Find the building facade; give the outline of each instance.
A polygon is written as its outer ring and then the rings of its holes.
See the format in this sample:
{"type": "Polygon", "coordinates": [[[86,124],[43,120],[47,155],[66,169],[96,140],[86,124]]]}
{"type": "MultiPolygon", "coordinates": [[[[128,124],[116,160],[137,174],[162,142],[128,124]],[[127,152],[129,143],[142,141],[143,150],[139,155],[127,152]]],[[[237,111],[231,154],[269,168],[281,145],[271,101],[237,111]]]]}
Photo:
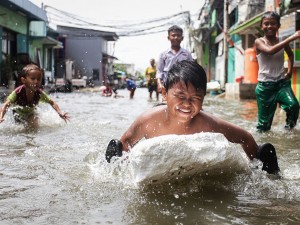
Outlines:
{"type": "Polygon", "coordinates": [[[75,73],[73,78],[79,78],[86,77],[92,80],[95,85],[99,85],[103,83],[108,76],[113,74],[112,67],[113,61],[115,57],[109,54],[109,42],[113,42],[118,39],[117,35],[113,32],[107,32],[95,30],[63,26],[58,25],[56,31],[58,40],[62,42],[65,48],[57,50],[56,59],[57,62],[63,62],[67,60],[71,60],[74,64],[75,73]]]}
{"type": "Polygon", "coordinates": [[[29,1],[27,0],[0,0],[0,28],[1,46],[2,54],[0,58],[0,63],[1,67],[0,74],[0,86],[7,86],[10,80],[17,78],[14,72],[20,70],[22,66],[30,62],[37,63],[40,67],[50,71],[52,74],[54,67],[54,49],[62,46],[60,42],[52,38],[47,36],[47,25],[46,27],[47,19],[46,12],[29,1]]]}
{"type": "MultiPolygon", "coordinates": [[[[227,96],[231,98],[255,98],[254,90],[257,82],[257,78],[258,68],[255,49],[253,48],[255,39],[261,36],[260,23],[263,13],[270,10],[277,11],[281,16],[281,28],[279,31],[279,38],[285,38],[300,28],[298,11],[300,8],[300,2],[296,0],[283,1],[275,0],[235,0],[231,1],[225,0],[221,1],[211,0],[207,0],[199,16],[200,24],[199,28],[194,31],[194,38],[197,42],[198,62],[204,66],[207,72],[209,81],[214,80],[219,81],[227,96]]],[[[298,74],[300,74],[299,61],[299,40],[289,43],[294,52],[295,58],[294,72],[292,80],[292,86],[296,96],[300,101],[300,79],[298,74]]]]}

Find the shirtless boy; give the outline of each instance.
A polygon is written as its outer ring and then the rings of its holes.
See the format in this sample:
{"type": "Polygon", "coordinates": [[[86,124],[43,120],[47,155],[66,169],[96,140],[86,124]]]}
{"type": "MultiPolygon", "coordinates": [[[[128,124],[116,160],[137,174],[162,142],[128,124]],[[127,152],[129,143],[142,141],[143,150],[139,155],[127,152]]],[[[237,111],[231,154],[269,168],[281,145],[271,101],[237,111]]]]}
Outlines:
{"type": "Polygon", "coordinates": [[[204,69],[194,61],[183,60],[173,65],[166,79],[165,85],[162,89],[162,97],[166,100],[166,104],[155,107],[141,114],[121,137],[120,141],[115,139],[110,141],[106,151],[106,159],[109,163],[113,156],[121,156],[123,151],[128,151],[139,141],[143,138],[153,138],[159,136],[172,134],[181,135],[186,135],[205,132],[221,133],[231,142],[240,144],[247,155],[249,159],[258,158],[263,161],[263,169],[270,173],[277,173],[279,170],[275,149],[270,143],[268,143],[258,146],[252,135],[247,131],[235,125],[208,114],[201,109],[206,91],[207,78],[204,69]]]}

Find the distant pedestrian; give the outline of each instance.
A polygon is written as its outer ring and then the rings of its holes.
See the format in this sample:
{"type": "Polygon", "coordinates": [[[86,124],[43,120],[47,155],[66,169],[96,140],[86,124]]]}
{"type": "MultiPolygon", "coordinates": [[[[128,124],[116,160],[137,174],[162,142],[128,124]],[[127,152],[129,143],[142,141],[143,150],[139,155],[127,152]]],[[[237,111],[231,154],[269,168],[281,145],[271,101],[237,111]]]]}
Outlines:
{"type": "Polygon", "coordinates": [[[130,79],[127,77],[125,79],[127,86],[127,88],[130,92],[130,99],[133,99],[136,88],[136,84],[135,84],[134,80],[130,79]]]}
{"type": "Polygon", "coordinates": [[[104,87],[102,91],[102,96],[107,97],[108,97],[112,96],[113,92],[112,88],[110,87],[109,83],[106,83],[105,89],[104,87]]]}
{"type": "Polygon", "coordinates": [[[172,25],[168,30],[168,37],[167,37],[171,44],[171,47],[165,51],[160,54],[158,63],[157,68],[157,72],[156,76],[158,85],[158,90],[160,93],[163,86],[167,76],[168,71],[171,69],[172,65],[176,63],[177,61],[188,60],[193,60],[191,53],[187,50],[181,47],[181,43],[184,37],[183,36],[183,32],[182,28],[176,25],[172,25]]]}
{"type": "Polygon", "coordinates": [[[258,77],[258,83],[255,91],[258,108],[258,119],[257,130],[261,132],[270,130],[275,112],[277,107],[277,103],[279,103],[281,108],[286,112],[286,122],[285,129],[291,129],[296,125],[299,114],[299,103],[295,96],[291,87],[291,79],[293,70],[294,56],[289,44],[290,42],[300,38],[300,31],[299,31],[282,41],[277,37],[277,33],[280,27],[280,17],[276,12],[268,11],[262,16],[261,23],[261,29],[264,33],[264,36],[255,40],[255,45],[257,53],[257,57],[259,66],[258,77]],[[287,71],[284,67],[284,52],[286,52],[288,59],[288,64],[287,71]]]}
{"type": "Polygon", "coordinates": [[[159,93],[157,89],[158,88],[157,85],[156,70],[155,59],[150,59],[150,67],[147,67],[145,73],[146,78],[147,82],[147,86],[149,93],[149,97],[152,101],[152,95],[155,90],[156,93],[156,99],[158,102],[159,98],[159,93]]]}

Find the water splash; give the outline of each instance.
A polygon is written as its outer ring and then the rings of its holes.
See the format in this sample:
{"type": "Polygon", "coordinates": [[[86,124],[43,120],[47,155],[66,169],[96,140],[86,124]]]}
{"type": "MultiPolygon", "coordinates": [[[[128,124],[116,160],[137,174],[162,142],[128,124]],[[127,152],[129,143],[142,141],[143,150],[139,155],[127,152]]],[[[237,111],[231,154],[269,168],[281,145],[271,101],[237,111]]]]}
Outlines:
{"type": "MultiPolygon", "coordinates": [[[[130,153],[125,153],[121,158],[113,160],[113,163],[107,164],[104,160],[104,154],[98,165],[102,174],[105,172],[107,179],[117,180],[124,185],[135,187],[139,187],[145,185],[165,183],[200,175],[211,176],[220,175],[224,176],[229,173],[246,170],[249,169],[249,160],[239,145],[229,143],[223,135],[211,133],[201,133],[192,135],[168,135],[141,141],[132,149],[130,153]]],[[[92,169],[97,173],[96,166],[92,169]]]]}

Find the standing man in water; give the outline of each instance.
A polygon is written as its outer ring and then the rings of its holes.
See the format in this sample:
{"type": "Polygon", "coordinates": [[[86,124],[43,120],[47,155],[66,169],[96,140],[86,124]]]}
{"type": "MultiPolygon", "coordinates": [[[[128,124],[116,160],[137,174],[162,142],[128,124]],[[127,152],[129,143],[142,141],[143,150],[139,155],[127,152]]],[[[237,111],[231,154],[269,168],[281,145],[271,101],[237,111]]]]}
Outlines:
{"type": "Polygon", "coordinates": [[[179,61],[186,60],[193,60],[191,53],[187,50],[181,47],[181,43],[184,37],[183,36],[183,29],[176,25],[173,26],[171,26],[168,30],[168,37],[167,37],[171,44],[171,47],[165,51],[160,54],[158,63],[157,68],[157,72],[156,76],[158,85],[158,91],[161,92],[163,86],[167,76],[168,71],[169,71],[173,64],[179,61]]]}
{"type": "Polygon", "coordinates": [[[151,101],[152,99],[152,95],[155,90],[156,94],[156,99],[158,102],[159,98],[159,93],[157,89],[156,69],[155,61],[156,60],[152,59],[150,61],[150,67],[147,67],[145,73],[146,78],[147,82],[148,92],[149,90],[149,97],[151,101]]]}

